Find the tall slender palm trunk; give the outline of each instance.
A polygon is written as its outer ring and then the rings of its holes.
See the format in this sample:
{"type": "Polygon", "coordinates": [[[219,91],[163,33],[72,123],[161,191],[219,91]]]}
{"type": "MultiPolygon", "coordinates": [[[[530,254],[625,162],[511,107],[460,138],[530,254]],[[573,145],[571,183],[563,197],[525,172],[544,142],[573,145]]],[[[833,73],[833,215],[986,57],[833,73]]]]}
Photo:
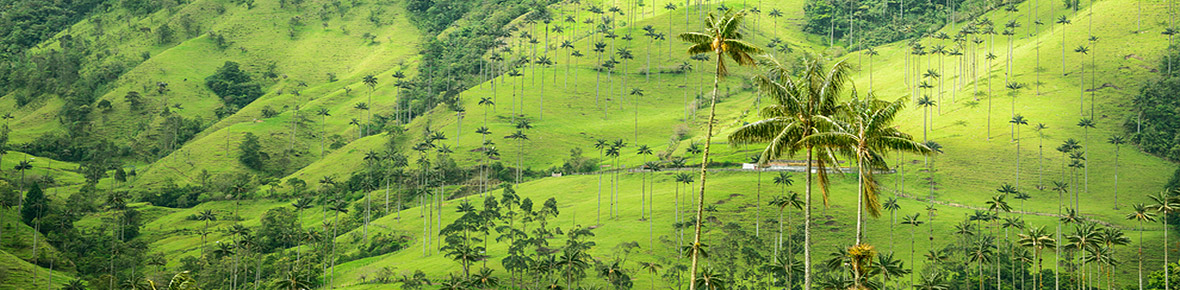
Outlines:
{"type": "Polygon", "coordinates": [[[717,57],[718,73],[715,77],[710,108],[710,115],[707,126],[707,130],[700,172],[701,177],[697,203],[697,210],[695,224],[695,230],[694,241],[692,247],[690,274],[690,290],[696,290],[696,280],[699,261],[701,243],[700,243],[703,214],[707,172],[707,167],[709,162],[710,148],[715,119],[716,102],[720,78],[723,56],[718,52],[717,57]]]}

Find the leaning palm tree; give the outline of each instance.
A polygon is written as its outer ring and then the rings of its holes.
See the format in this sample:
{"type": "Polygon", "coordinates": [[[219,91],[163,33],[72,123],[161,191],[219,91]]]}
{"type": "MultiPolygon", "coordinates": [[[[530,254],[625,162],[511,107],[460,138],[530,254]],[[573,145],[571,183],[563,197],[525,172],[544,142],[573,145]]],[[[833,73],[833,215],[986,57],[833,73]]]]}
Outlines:
{"type": "MultiPolygon", "coordinates": [[[[1168,220],[1167,215],[1180,210],[1180,201],[1175,197],[1166,192],[1162,192],[1155,195],[1148,196],[1152,199],[1153,204],[1149,205],[1148,209],[1158,212],[1164,224],[1164,228],[1167,229],[1168,225],[1168,220]]],[[[1168,237],[1168,230],[1164,230],[1164,261],[1165,289],[1170,289],[1169,271],[1167,271],[1169,261],[1168,254],[1169,250],[1168,237]]]]}
{"type": "Polygon", "coordinates": [[[1143,222],[1152,222],[1156,220],[1156,214],[1147,206],[1141,203],[1133,205],[1133,212],[1127,214],[1126,218],[1130,220],[1135,220],[1139,225],[1139,230],[1140,235],[1138,243],[1138,281],[1139,289],[1143,290],[1143,252],[1142,247],[1143,241],[1143,222]]]}
{"type": "Polygon", "coordinates": [[[933,154],[933,150],[916,141],[908,134],[902,132],[893,126],[894,117],[905,107],[905,100],[901,99],[891,102],[879,100],[870,94],[865,99],[854,98],[846,103],[835,118],[826,118],[820,119],[823,126],[837,129],[812,135],[800,141],[809,146],[825,147],[850,155],[856,160],[858,179],[858,197],[855,245],[861,244],[863,228],[863,213],[867,210],[869,215],[875,218],[880,216],[881,207],[873,171],[887,169],[885,154],[890,151],[899,151],[925,155],[933,154]]]}
{"type": "Polygon", "coordinates": [[[731,10],[721,15],[710,13],[707,19],[705,32],[688,32],[678,35],[681,39],[693,45],[687,50],[689,55],[693,55],[711,52],[716,54],[716,70],[710,109],[710,114],[706,134],[704,154],[702,158],[700,188],[694,242],[692,246],[692,261],[690,271],[690,290],[696,290],[697,268],[700,250],[700,231],[703,214],[707,167],[709,162],[710,144],[713,132],[718,89],[719,82],[729,73],[725,63],[726,56],[731,59],[739,65],[755,65],[755,60],[749,55],[760,51],[758,47],[741,40],[744,35],[740,30],[746,11],[735,12],[731,10]]]}
{"type": "Polygon", "coordinates": [[[811,212],[812,174],[817,174],[825,206],[827,202],[828,184],[827,169],[834,161],[835,152],[830,148],[818,147],[802,142],[805,138],[831,129],[820,123],[820,119],[836,115],[838,110],[838,98],[850,80],[849,65],[841,61],[828,67],[815,60],[804,60],[802,75],[796,79],[790,76],[793,69],[770,59],[772,67],[768,73],[757,78],[759,89],[777,103],[761,109],[761,115],[766,119],[741,127],[729,137],[730,144],[738,145],[754,143],[769,143],[761,154],[760,163],[765,164],[770,160],[804,151],[807,157],[804,199],[804,289],[811,288],[811,212]]]}

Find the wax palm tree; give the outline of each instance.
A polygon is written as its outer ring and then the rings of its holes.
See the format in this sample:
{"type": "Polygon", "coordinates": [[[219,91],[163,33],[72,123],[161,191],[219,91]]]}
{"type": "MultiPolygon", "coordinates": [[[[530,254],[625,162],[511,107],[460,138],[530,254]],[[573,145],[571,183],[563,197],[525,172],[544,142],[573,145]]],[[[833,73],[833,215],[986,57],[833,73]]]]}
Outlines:
{"type": "MultiPolygon", "coordinates": [[[[914,213],[913,215],[903,216],[903,220],[900,224],[907,225],[911,225],[911,263],[911,267],[916,267],[916,263],[914,263],[914,259],[916,256],[915,251],[916,233],[916,229],[921,226],[925,222],[919,219],[921,213],[914,213]]],[[[914,277],[915,276],[911,275],[911,285],[917,285],[914,282],[914,277]]]]}
{"type": "Polygon", "coordinates": [[[749,54],[758,53],[759,49],[753,45],[741,40],[745,36],[740,30],[746,11],[727,11],[721,15],[710,13],[706,23],[706,28],[704,32],[688,32],[678,35],[681,39],[692,44],[688,51],[689,55],[711,52],[716,53],[716,70],[705,141],[704,157],[702,157],[700,190],[694,242],[693,246],[692,265],[690,269],[690,290],[696,290],[696,277],[700,239],[700,229],[703,216],[707,167],[709,162],[710,146],[714,125],[718,86],[721,79],[728,75],[728,70],[724,61],[727,56],[739,65],[754,65],[755,61],[749,54]]]}
{"type": "Polygon", "coordinates": [[[639,142],[638,135],[639,132],[638,127],[639,127],[638,123],[639,101],[644,95],[644,91],[639,88],[633,88],[630,93],[630,94],[634,100],[635,107],[634,116],[634,126],[635,130],[634,137],[634,142],[639,142]]]}
{"type": "Polygon", "coordinates": [[[1099,249],[1103,249],[1106,251],[1097,251],[1093,253],[1096,261],[1103,265],[1107,265],[1108,281],[1113,288],[1113,284],[1111,277],[1114,271],[1114,266],[1118,264],[1117,260],[1113,256],[1113,251],[1115,246],[1124,246],[1132,242],[1121,229],[1110,227],[1105,227],[1099,230],[1098,239],[1099,249]]]}
{"type": "Polygon", "coordinates": [[[728,283],[722,273],[715,272],[710,266],[701,271],[700,275],[691,280],[690,286],[696,285],[700,285],[701,289],[710,290],[718,290],[727,289],[728,283]]]}
{"type": "Polygon", "coordinates": [[[1033,128],[1038,135],[1038,141],[1039,139],[1038,148],[1038,181],[1037,188],[1042,190],[1043,186],[1043,144],[1045,137],[1044,130],[1049,127],[1043,123],[1037,123],[1033,128]]]}
{"type": "Polygon", "coordinates": [[[1048,232],[1042,227],[1032,227],[1027,230],[1027,232],[1018,235],[1019,239],[1018,243],[1023,247],[1030,248],[1034,251],[1034,259],[1037,263],[1037,275],[1034,283],[1036,287],[1035,289],[1039,290],[1043,288],[1043,277],[1041,269],[1043,265],[1041,257],[1041,254],[1044,249],[1049,249],[1056,248],[1056,240],[1052,238],[1048,232]]]}
{"type": "MultiPolygon", "coordinates": [[[[376,77],[372,75],[366,75],[362,81],[365,85],[369,87],[369,91],[367,104],[372,104],[372,95],[378,82],[376,77]]],[[[372,114],[371,110],[365,110],[368,111],[368,117],[367,122],[371,122],[372,114]]]]}
{"type": "Polygon", "coordinates": [[[1111,144],[1115,146],[1115,156],[1114,179],[1114,209],[1118,211],[1118,180],[1119,160],[1119,156],[1121,145],[1126,143],[1127,141],[1123,136],[1119,135],[1113,135],[1107,139],[1107,143],[1111,144]]]}
{"type": "MultiPolygon", "coordinates": [[[[781,196],[777,196],[769,202],[769,205],[778,207],[779,214],[778,221],[779,225],[778,236],[775,247],[774,257],[779,257],[778,253],[784,241],[783,238],[783,213],[785,209],[789,208],[802,209],[804,202],[800,199],[799,194],[795,192],[791,192],[789,195],[781,196]]],[[[790,220],[790,216],[788,216],[787,224],[791,224],[790,220]]],[[[789,239],[785,242],[790,243],[789,239]]]]}
{"type": "MultiPolygon", "coordinates": [[[[1076,125],[1084,129],[1083,140],[1083,146],[1088,146],[1088,129],[1095,128],[1095,124],[1093,120],[1089,118],[1082,118],[1076,125]]],[[[1083,152],[1084,156],[1083,160],[1083,169],[1084,173],[1083,190],[1084,193],[1088,193],[1088,153],[1089,149],[1083,152]]]]}
{"type": "Polygon", "coordinates": [[[922,97],[917,100],[917,105],[923,108],[923,142],[928,142],[927,132],[927,128],[929,117],[929,113],[930,107],[935,106],[936,102],[927,95],[923,95],[922,97]]]}
{"type": "Polygon", "coordinates": [[[538,119],[543,121],[543,117],[544,109],[543,111],[544,89],[544,68],[554,64],[553,61],[546,56],[541,56],[534,62],[538,65],[542,66],[541,79],[541,84],[539,94],[539,110],[538,119]]]}
{"type": "Polygon", "coordinates": [[[651,289],[655,289],[655,284],[657,275],[662,268],[662,265],[654,262],[640,262],[640,268],[645,271],[651,274],[653,278],[651,279],[652,283],[651,285],[651,289]]]}
{"type": "Polygon", "coordinates": [[[1066,65],[1065,52],[1066,48],[1065,43],[1066,35],[1065,30],[1065,26],[1072,23],[1066,16],[1062,15],[1055,22],[1062,25],[1062,46],[1061,44],[1062,50],[1061,54],[1062,56],[1062,74],[1066,76],[1066,65]]]}
{"type": "Polygon", "coordinates": [[[947,278],[944,276],[943,272],[937,271],[928,271],[922,275],[922,280],[920,284],[914,284],[914,288],[918,290],[945,290],[950,289],[950,284],[944,280],[947,278]]]}
{"type": "MultiPolygon", "coordinates": [[[[596,54],[598,59],[597,62],[602,64],[602,55],[605,51],[607,44],[603,42],[599,41],[594,44],[593,50],[596,54]]],[[[600,99],[600,87],[601,73],[596,73],[596,89],[595,93],[596,97],[596,106],[599,105],[600,99]]]]}
{"type": "Polygon", "coordinates": [[[766,119],[741,127],[729,137],[731,144],[737,145],[762,142],[769,143],[761,155],[761,163],[765,164],[770,160],[802,151],[806,152],[807,158],[804,200],[806,205],[804,211],[804,288],[811,288],[811,192],[813,168],[818,177],[826,205],[828,184],[827,171],[829,164],[833,164],[834,154],[830,148],[816,147],[801,141],[812,135],[828,131],[818,120],[838,114],[837,98],[849,80],[849,66],[845,63],[839,62],[831,66],[825,66],[814,60],[806,60],[803,65],[802,76],[797,79],[790,77],[792,69],[772,61],[773,65],[769,73],[756,78],[761,90],[775,100],[776,104],[765,107],[762,111],[762,116],[766,119]]]}
{"type": "MultiPolygon", "coordinates": [[[[26,160],[22,160],[12,169],[19,171],[21,176],[20,181],[20,192],[25,192],[24,188],[25,182],[25,172],[33,168],[31,161],[26,160]]],[[[23,200],[22,202],[18,202],[18,206],[23,206],[23,200]]]]}
{"type": "Polygon", "coordinates": [[[1028,125],[1027,119],[1026,119],[1021,115],[1016,113],[1009,122],[1015,128],[1016,134],[1012,140],[1016,143],[1016,168],[1015,173],[1016,179],[1015,183],[1018,188],[1020,185],[1020,146],[1021,144],[1019,135],[1021,126],[1028,125]]]}
{"type": "Polygon", "coordinates": [[[882,205],[883,209],[889,211],[891,219],[890,222],[890,252],[893,253],[894,241],[894,226],[896,223],[896,212],[901,209],[901,208],[896,197],[888,197],[882,205]]]}
{"type": "Polygon", "coordinates": [[[1073,250],[1081,253],[1082,269],[1082,280],[1087,280],[1085,277],[1088,271],[1086,271],[1088,262],[1087,257],[1087,251],[1097,245],[1099,237],[1095,223],[1084,222],[1077,226],[1074,233],[1066,237],[1066,241],[1065,248],[1068,250],[1073,250]]]}
{"type": "MultiPolygon", "coordinates": [[[[644,210],[646,206],[647,182],[647,172],[641,172],[642,176],[641,183],[641,219],[646,219],[646,214],[645,216],[644,210]]],[[[653,153],[650,147],[646,145],[640,145],[637,149],[636,154],[642,156],[646,155],[650,157],[653,153]]],[[[644,161],[646,162],[646,158],[644,161]]],[[[654,200],[651,201],[654,202],[654,200]]]]}
{"type": "MultiPolygon", "coordinates": [[[[1148,209],[1156,211],[1160,216],[1159,220],[1163,221],[1165,229],[1168,229],[1168,215],[1177,211],[1180,210],[1180,201],[1178,201],[1176,197],[1170,195],[1166,192],[1162,192],[1155,195],[1148,196],[1152,199],[1152,204],[1148,205],[1148,209]]],[[[1168,239],[1168,232],[1170,231],[1166,230],[1164,232],[1164,268],[1168,269],[1167,265],[1170,261],[1168,257],[1169,248],[1168,239]]],[[[1170,289],[1169,274],[1170,271],[1164,271],[1165,289],[1170,289]]]]}
{"type": "Polygon", "coordinates": [[[978,266],[979,289],[983,289],[984,278],[983,269],[983,265],[990,262],[995,254],[995,250],[996,246],[993,237],[984,235],[974,241],[974,245],[971,245],[970,250],[968,253],[968,260],[971,262],[976,262],[978,266]]]}
{"type": "Polygon", "coordinates": [[[869,88],[871,92],[873,85],[873,56],[877,56],[879,53],[872,47],[867,47],[864,53],[865,55],[869,56],[869,88]]]}
{"type": "Polygon", "coordinates": [[[571,59],[569,59],[573,56],[572,52],[575,51],[575,47],[570,40],[564,40],[560,46],[561,49],[566,49],[571,51],[571,53],[567,54],[566,77],[564,81],[564,86],[568,89],[568,81],[570,77],[570,73],[571,59]]]}
{"type": "Polygon", "coordinates": [[[321,116],[321,150],[320,159],[322,160],[324,156],[325,150],[324,143],[326,135],[326,117],[331,116],[329,110],[326,108],[321,108],[317,113],[318,116],[321,116]]]}
{"type": "Polygon", "coordinates": [[[1138,232],[1140,233],[1138,243],[1137,241],[1138,249],[1137,253],[1138,255],[1138,281],[1139,289],[1143,290],[1143,241],[1144,243],[1143,234],[1143,222],[1154,222],[1156,219],[1156,215],[1149,206],[1148,206],[1141,203],[1133,205],[1133,211],[1125,216],[1129,220],[1135,220],[1139,226],[1138,232]]]}
{"type": "Polygon", "coordinates": [[[283,279],[276,280],[270,284],[277,289],[290,290],[306,290],[311,289],[314,287],[312,282],[306,277],[297,272],[288,272],[283,279]]]}
{"type": "MultiPolygon", "coordinates": [[[[307,209],[313,208],[312,200],[308,198],[300,198],[291,204],[297,213],[297,221],[302,221],[302,212],[307,209]]],[[[297,247],[296,251],[297,255],[297,259],[296,264],[298,264],[301,259],[301,241],[297,241],[297,247]]],[[[301,232],[303,229],[302,225],[300,225],[297,230],[301,232]]]]}
{"type": "MultiPolygon", "coordinates": [[[[686,191],[691,187],[690,184],[694,181],[691,175],[687,173],[679,173],[675,175],[674,179],[677,185],[674,201],[675,215],[675,219],[677,224],[681,223],[681,218],[680,216],[681,210],[679,206],[679,199],[680,201],[679,192],[680,184],[684,184],[686,191]]],[[[678,253],[678,257],[682,257],[685,256],[682,251],[684,247],[682,246],[683,238],[683,227],[678,225],[676,228],[678,234],[677,241],[677,245],[678,253]]]]}
{"type": "MultiPolygon", "coordinates": [[[[617,189],[617,180],[616,176],[618,171],[617,166],[613,166],[616,168],[612,172],[612,188],[610,193],[609,200],[610,204],[608,205],[609,213],[610,217],[617,218],[616,208],[616,204],[615,189],[617,189]]],[[[617,165],[617,161],[620,154],[620,147],[612,146],[606,150],[606,156],[612,158],[614,161],[615,165],[617,165]]]]}
{"type": "MultiPolygon", "coordinates": [[[[217,215],[211,210],[204,210],[197,215],[197,221],[204,221],[204,232],[208,232],[209,222],[217,220],[217,215]]],[[[204,252],[206,241],[205,235],[202,235],[202,248],[204,252]]]]}
{"type": "Polygon", "coordinates": [[[913,141],[911,136],[892,126],[895,117],[905,107],[905,102],[902,98],[892,102],[877,100],[874,96],[870,95],[863,99],[855,98],[843,105],[845,109],[841,111],[842,115],[828,119],[826,126],[840,129],[811,135],[801,141],[808,145],[818,147],[827,147],[854,157],[858,166],[858,197],[856,230],[855,239],[858,246],[861,242],[863,227],[863,212],[867,211],[871,217],[879,217],[881,208],[878,196],[877,184],[872,171],[887,169],[885,154],[890,151],[898,151],[926,155],[934,153],[931,149],[920,143],[913,141]]]}
{"type": "Polygon", "coordinates": [[[1088,56],[1089,48],[1083,45],[1080,45],[1073,50],[1082,55],[1082,60],[1079,64],[1081,79],[1081,85],[1079,85],[1080,93],[1079,92],[1080,115],[1085,116],[1084,104],[1085,82],[1084,59],[1087,54],[1088,56]]]}
{"type": "MultiPolygon", "coordinates": [[[[597,215],[596,224],[601,224],[601,204],[602,182],[602,172],[603,171],[599,170],[598,186],[597,209],[597,215]]],[[[600,153],[600,157],[605,157],[605,151],[609,146],[608,140],[603,139],[596,139],[594,146],[600,153]]]]}

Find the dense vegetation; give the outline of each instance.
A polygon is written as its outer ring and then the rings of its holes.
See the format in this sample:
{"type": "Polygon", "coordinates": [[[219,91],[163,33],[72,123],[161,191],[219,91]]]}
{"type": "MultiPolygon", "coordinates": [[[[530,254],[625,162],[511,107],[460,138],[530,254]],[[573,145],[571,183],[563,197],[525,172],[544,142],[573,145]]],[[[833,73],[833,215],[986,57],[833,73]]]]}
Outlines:
{"type": "Polygon", "coordinates": [[[403,97],[398,99],[398,107],[402,108],[408,119],[420,115],[440,104],[444,104],[454,111],[462,110],[458,102],[459,93],[476,84],[506,72],[492,68],[498,66],[513,66],[517,63],[527,63],[534,60],[525,58],[507,61],[513,64],[498,64],[485,59],[486,54],[498,55],[502,52],[492,49],[505,46],[504,40],[514,30],[524,28],[520,23],[508,25],[523,15],[525,23],[532,23],[535,32],[537,22],[548,22],[553,20],[546,7],[556,0],[538,1],[518,0],[498,1],[421,0],[410,0],[406,7],[413,16],[418,27],[427,33],[420,52],[423,61],[417,65],[420,73],[407,81],[402,81],[402,76],[394,75],[403,97]]]}
{"type": "Polygon", "coordinates": [[[1129,116],[1123,127],[1143,151],[1174,161],[1180,162],[1180,98],[1175,97],[1180,95],[1180,46],[1172,43],[1167,50],[1158,67],[1159,73],[1157,79],[1146,82],[1138,95],[1134,99],[1134,107],[1138,114],[1134,116],[1129,116]]]}
{"type": "MultiPolygon", "coordinates": [[[[949,23],[963,24],[996,7],[996,1],[976,0],[930,1],[903,1],[873,0],[853,1],[807,0],[804,8],[806,19],[805,31],[843,42],[850,50],[858,50],[897,41],[925,36],[933,33],[949,23]]],[[[1013,7],[1024,1],[1007,1],[1001,4],[1013,7]]]]}

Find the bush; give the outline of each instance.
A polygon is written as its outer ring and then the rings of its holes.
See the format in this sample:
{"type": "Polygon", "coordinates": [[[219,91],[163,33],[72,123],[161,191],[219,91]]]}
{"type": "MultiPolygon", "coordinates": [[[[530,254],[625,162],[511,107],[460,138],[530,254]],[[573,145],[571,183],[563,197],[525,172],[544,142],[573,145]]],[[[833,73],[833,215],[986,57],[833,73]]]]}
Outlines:
{"type": "Polygon", "coordinates": [[[257,136],[252,133],[246,133],[244,141],[239,146],[239,150],[241,151],[241,155],[239,155],[238,159],[242,164],[251,169],[261,171],[263,170],[263,163],[268,157],[266,153],[262,152],[262,148],[257,136]]]}
{"type": "Polygon", "coordinates": [[[264,94],[260,85],[254,81],[250,76],[239,68],[239,64],[228,60],[216,73],[206,78],[205,81],[206,86],[222,99],[227,106],[242,108],[264,94]]]}

